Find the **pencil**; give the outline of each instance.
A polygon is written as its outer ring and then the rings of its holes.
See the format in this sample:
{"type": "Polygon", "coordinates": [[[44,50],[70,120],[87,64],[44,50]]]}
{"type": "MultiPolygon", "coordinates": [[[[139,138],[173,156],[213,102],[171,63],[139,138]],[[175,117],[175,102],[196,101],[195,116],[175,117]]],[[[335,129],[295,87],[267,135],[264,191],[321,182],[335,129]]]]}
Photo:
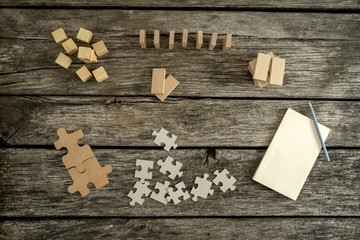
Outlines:
{"type": "Polygon", "coordinates": [[[319,138],[322,145],[322,147],[324,151],[325,155],[327,159],[327,161],[330,161],[330,159],[324,142],[321,134],[317,120],[311,103],[309,100],[309,104],[312,115],[314,122],[319,138]]]}

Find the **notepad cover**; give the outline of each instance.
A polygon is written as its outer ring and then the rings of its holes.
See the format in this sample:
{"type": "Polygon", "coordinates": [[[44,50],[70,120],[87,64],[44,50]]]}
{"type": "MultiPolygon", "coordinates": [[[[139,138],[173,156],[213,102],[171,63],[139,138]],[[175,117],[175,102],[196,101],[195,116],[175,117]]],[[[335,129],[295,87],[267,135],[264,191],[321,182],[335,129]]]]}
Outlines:
{"type": "MultiPolygon", "coordinates": [[[[315,162],[322,148],[322,146],[313,120],[289,108],[284,116],[282,121],[262,160],[259,165],[253,177],[254,180],[292,199],[296,200],[315,162]]],[[[319,127],[324,141],[325,141],[331,129],[319,124],[319,127]]]]}

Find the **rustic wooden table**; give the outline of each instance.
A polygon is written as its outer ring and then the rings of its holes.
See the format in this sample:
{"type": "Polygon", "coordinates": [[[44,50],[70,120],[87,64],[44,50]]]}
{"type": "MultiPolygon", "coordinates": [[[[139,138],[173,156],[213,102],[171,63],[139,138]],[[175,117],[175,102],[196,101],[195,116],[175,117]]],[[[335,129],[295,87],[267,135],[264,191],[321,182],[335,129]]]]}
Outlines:
{"type": "MultiPolygon", "coordinates": [[[[360,3],[356,0],[298,1],[234,0],[219,2],[215,0],[204,1],[126,1],[44,0],[0,0],[0,218],[0,239],[7,239],[101,239],[149,238],[158,239],[247,239],[302,238],[359,239],[360,125],[360,3]],[[297,201],[293,201],[253,181],[252,176],[288,107],[311,117],[307,103],[308,99],[312,101],[320,122],[332,129],[327,144],[332,162],[328,163],[321,153],[297,201]],[[216,186],[214,195],[196,202],[188,200],[176,205],[163,205],[148,198],[142,206],[131,207],[127,195],[134,183],[135,162],[136,158],[154,160],[167,157],[167,152],[154,145],[151,131],[165,127],[178,136],[179,149],[170,151],[170,155],[184,164],[184,181],[190,190],[195,177],[226,167],[237,179],[236,190],[223,194],[216,186]],[[66,189],[72,182],[61,160],[67,150],[57,151],[52,144],[57,138],[56,131],[60,126],[70,131],[83,129],[85,136],[79,143],[90,144],[101,165],[111,164],[114,170],[109,176],[110,184],[101,189],[91,188],[91,194],[83,198],[78,193],[70,195],[66,189]],[[62,26],[70,37],[75,38],[78,28],[83,27],[94,32],[94,41],[105,40],[110,52],[93,66],[104,66],[111,78],[99,84],[93,79],[86,83],[80,81],[74,73],[83,64],[77,59],[67,71],[53,62],[62,48],[54,42],[50,32],[62,26]],[[284,87],[268,86],[264,90],[254,86],[246,65],[257,53],[270,51],[286,59],[286,73],[284,87]],[[180,81],[180,85],[163,104],[150,93],[151,70],[156,67],[163,67],[180,81]],[[218,32],[221,39],[227,33],[233,33],[232,49],[222,53],[220,39],[214,52],[206,49],[212,31],[218,32]],[[147,36],[149,48],[145,50],[139,47],[139,29],[160,30],[162,50],[155,50],[152,45],[152,33],[147,36]],[[204,30],[204,47],[195,51],[195,34],[197,30],[204,30]],[[189,28],[189,48],[181,49],[181,33],[183,28],[189,28]],[[168,33],[171,29],[176,31],[174,51],[167,49],[168,33]]],[[[155,170],[152,184],[167,179],[155,170]]]]}

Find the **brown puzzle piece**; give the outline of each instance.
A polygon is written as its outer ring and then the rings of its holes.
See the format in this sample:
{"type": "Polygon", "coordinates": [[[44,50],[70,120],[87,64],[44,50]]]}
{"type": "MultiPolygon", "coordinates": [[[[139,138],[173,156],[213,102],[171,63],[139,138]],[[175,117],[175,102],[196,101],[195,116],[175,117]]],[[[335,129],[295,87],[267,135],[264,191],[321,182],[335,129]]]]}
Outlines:
{"type": "Polygon", "coordinates": [[[77,141],[84,136],[83,132],[82,130],[78,130],[70,134],[68,134],[64,128],[59,128],[57,131],[59,138],[54,144],[56,149],[60,149],[64,147],[68,149],[68,153],[61,158],[66,168],[69,169],[75,167],[78,172],[85,172],[85,167],[83,166],[83,162],[95,156],[89,145],[79,146],[77,141]]]}
{"type": "Polygon", "coordinates": [[[68,193],[74,193],[78,190],[83,197],[91,193],[87,186],[91,182],[94,184],[96,188],[101,188],[109,183],[107,175],[112,172],[112,165],[106,165],[102,168],[100,165],[96,158],[97,157],[92,157],[84,162],[83,164],[86,170],[84,173],[79,173],[75,168],[67,169],[74,183],[68,187],[68,193]]]}

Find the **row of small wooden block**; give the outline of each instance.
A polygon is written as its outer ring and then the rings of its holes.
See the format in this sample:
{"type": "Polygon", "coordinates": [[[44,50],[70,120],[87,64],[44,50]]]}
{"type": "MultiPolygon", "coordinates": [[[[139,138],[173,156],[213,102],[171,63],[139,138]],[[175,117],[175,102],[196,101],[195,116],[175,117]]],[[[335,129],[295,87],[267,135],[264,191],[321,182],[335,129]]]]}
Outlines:
{"type": "MultiPolygon", "coordinates": [[[[222,51],[226,51],[230,49],[231,48],[232,34],[227,34],[224,39],[223,42],[222,51]]],[[[199,31],[197,32],[196,41],[196,49],[201,49],[201,48],[203,44],[203,31],[199,31]]],[[[219,33],[213,32],[210,40],[208,50],[212,50],[215,48],[217,40],[218,34],[219,33]]],[[[158,49],[160,48],[160,31],[158,30],[154,30],[154,47],[158,49]]],[[[140,30],[140,37],[139,41],[142,48],[146,48],[146,34],[145,30],[140,30]]],[[[175,35],[175,31],[170,31],[169,36],[169,49],[173,49],[174,47],[175,35]]],[[[188,29],[183,29],[182,42],[182,47],[187,47],[188,35],[188,29]]]]}
{"type": "MultiPolygon", "coordinates": [[[[65,31],[61,28],[60,28],[52,32],[52,34],[56,42],[62,45],[65,50],[67,54],[72,55],[78,51],[78,58],[86,63],[97,63],[97,58],[104,55],[109,52],[102,40],[92,44],[93,50],[89,47],[77,46],[73,39],[67,37],[65,31]]],[[[81,27],[77,35],[77,40],[89,44],[91,41],[93,34],[92,32],[81,27]]],[[[72,62],[71,58],[60,52],[55,62],[66,69],[68,69],[72,62]]],[[[93,71],[93,73],[97,81],[101,82],[109,77],[103,67],[100,67],[93,71]]],[[[85,65],[76,72],[80,79],[85,83],[92,75],[85,65]]]]}
{"type": "Polygon", "coordinates": [[[253,77],[254,84],[262,88],[270,84],[273,85],[283,85],[283,79],[285,72],[285,59],[279,58],[281,57],[276,56],[271,52],[267,53],[269,54],[258,53],[257,57],[250,61],[248,68],[253,77]]]}
{"type": "Polygon", "coordinates": [[[169,75],[166,79],[166,69],[162,68],[154,68],[152,72],[152,80],[151,93],[153,94],[163,102],[178,85],[180,83],[171,75],[169,75]]]}

